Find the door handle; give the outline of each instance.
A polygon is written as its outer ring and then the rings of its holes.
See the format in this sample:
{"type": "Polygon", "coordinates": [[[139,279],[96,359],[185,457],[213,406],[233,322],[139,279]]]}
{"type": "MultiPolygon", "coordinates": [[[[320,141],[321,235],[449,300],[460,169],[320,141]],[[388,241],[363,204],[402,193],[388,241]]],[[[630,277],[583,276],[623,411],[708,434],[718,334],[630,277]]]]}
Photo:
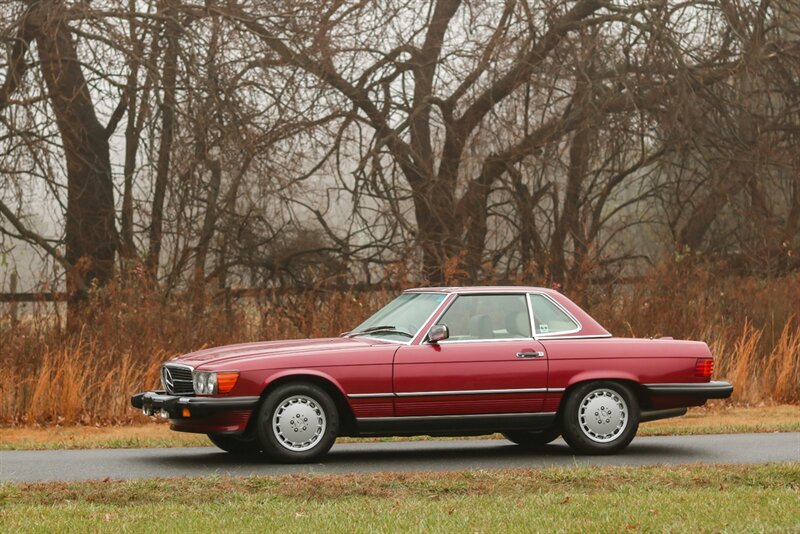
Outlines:
{"type": "Polygon", "coordinates": [[[541,358],[545,356],[545,353],[541,351],[524,351],[516,353],[516,357],[521,358],[530,359],[537,358],[541,358]]]}

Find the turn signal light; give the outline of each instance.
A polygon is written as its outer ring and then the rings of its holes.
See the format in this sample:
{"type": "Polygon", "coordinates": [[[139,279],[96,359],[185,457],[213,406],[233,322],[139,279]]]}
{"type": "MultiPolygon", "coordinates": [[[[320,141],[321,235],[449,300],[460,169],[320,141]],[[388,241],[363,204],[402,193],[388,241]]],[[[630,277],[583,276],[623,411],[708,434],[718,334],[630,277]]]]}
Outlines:
{"type": "Polygon", "coordinates": [[[702,359],[697,359],[695,369],[695,373],[696,377],[709,378],[712,376],[714,365],[714,359],[704,358],[702,359]]]}
{"type": "Polygon", "coordinates": [[[228,393],[233,389],[238,379],[239,373],[237,372],[221,372],[217,374],[217,392],[221,394],[228,393]]]}

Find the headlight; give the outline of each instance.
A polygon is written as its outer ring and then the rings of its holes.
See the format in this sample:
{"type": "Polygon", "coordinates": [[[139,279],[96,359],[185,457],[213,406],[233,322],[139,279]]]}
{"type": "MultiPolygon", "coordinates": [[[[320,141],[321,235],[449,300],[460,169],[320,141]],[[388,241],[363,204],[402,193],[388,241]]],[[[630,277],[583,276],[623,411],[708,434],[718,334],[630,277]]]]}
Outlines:
{"type": "Polygon", "coordinates": [[[204,378],[206,373],[200,372],[193,372],[193,386],[195,394],[205,394],[205,383],[204,378]]]}
{"type": "Polygon", "coordinates": [[[194,391],[199,395],[214,395],[220,393],[227,393],[231,391],[237,382],[239,373],[237,372],[215,372],[193,371],[192,375],[194,391]]]}

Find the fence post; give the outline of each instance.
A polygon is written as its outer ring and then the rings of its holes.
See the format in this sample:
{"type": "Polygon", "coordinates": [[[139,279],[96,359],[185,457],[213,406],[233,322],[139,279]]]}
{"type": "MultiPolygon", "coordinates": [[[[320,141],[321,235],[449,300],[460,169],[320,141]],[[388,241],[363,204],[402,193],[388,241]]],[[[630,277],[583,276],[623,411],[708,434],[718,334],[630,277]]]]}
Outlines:
{"type": "MultiPolygon", "coordinates": [[[[10,313],[11,323],[13,327],[17,324],[17,302],[13,300],[10,304],[10,313]]],[[[15,269],[10,275],[10,293],[15,294],[17,290],[18,275],[15,269]]]]}

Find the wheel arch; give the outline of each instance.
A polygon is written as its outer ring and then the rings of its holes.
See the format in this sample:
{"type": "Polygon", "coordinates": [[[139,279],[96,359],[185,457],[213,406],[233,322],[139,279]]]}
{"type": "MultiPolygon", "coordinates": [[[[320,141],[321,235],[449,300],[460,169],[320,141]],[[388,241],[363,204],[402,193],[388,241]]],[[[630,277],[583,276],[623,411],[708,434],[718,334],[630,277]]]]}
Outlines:
{"type": "Polygon", "coordinates": [[[337,408],[340,420],[340,436],[348,435],[355,430],[355,415],[340,384],[333,378],[317,371],[305,370],[292,370],[278,373],[270,376],[263,386],[259,403],[263,402],[264,398],[277,388],[287,383],[296,382],[305,382],[319,386],[331,396],[337,408]]]}
{"type": "Polygon", "coordinates": [[[636,377],[632,375],[624,373],[618,374],[604,374],[578,375],[571,380],[565,389],[559,402],[558,415],[560,416],[565,402],[573,390],[582,385],[592,382],[599,382],[603,381],[616,382],[626,386],[633,392],[639,405],[640,411],[650,407],[651,403],[648,394],[642,385],[636,377]]]}

